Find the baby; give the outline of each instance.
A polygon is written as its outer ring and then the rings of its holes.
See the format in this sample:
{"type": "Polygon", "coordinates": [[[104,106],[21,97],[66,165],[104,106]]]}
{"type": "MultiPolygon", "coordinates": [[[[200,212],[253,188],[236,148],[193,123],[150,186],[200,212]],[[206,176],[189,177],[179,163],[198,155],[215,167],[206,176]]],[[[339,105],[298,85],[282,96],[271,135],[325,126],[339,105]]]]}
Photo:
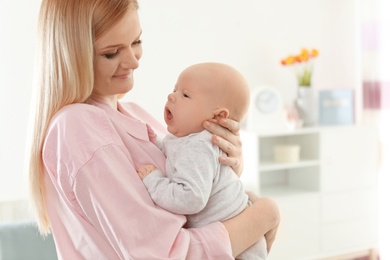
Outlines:
{"type": "MultiPolygon", "coordinates": [[[[154,202],[161,207],[169,211],[187,216],[186,228],[199,227],[217,221],[223,221],[233,217],[250,205],[247,195],[239,178],[229,166],[221,165],[217,159],[224,153],[211,142],[211,133],[204,129],[202,125],[205,120],[221,117],[226,118],[231,118],[239,122],[243,120],[248,110],[250,99],[250,91],[247,83],[243,76],[235,69],[225,64],[217,63],[199,63],[186,68],[179,76],[173,92],[168,97],[165,108],[164,117],[169,133],[159,146],[167,157],[166,166],[166,175],[152,165],[141,166],[137,170],[154,202]]],[[[267,255],[266,242],[264,237],[254,245],[241,254],[235,259],[266,259],[267,255]]]]}

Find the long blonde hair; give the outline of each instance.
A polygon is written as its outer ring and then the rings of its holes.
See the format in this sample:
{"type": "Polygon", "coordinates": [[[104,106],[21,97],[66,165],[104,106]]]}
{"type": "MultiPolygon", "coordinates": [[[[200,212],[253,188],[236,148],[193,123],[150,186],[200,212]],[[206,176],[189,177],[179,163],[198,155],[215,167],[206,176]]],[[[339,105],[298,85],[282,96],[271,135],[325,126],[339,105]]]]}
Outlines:
{"type": "Polygon", "coordinates": [[[41,234],[45,235],[49,234],[51,228],[45,201],[45,188],[44,177],[45,171],[42,158],[42,153],[46,132],[49,124],[54,115],[65,105],[84,102],[92,93],[94,81],[94,52],[93,43],[121,19],[129,8],[139,9],[137,0],[42,0],[38,23],[37,46],[36,56],[35,77],[36,94],[33,103],[34,114],[31,121],[31,133],[28,154],[28,170],[29,198],[33,216],[37,222],[41,234]]]}

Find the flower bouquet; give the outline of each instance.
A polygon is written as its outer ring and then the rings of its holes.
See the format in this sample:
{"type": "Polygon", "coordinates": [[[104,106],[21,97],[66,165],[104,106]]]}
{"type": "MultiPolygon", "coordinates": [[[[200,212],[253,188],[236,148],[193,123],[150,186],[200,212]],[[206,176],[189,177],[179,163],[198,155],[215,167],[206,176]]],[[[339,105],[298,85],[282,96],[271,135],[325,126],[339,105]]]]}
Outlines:
{"type": "Polygon", "coordinates": [[[316,49],[309,50],[305,48],[302,48],[300,53],[297,55],[290,55],[280,61],[283,66],[292,66],[295,68],[298,82],[298,86],[303,87],[310,87],[311,85],[311,81],[313,70],[313,59],[317,57],[319,53],[320,52],[316,49]]]}

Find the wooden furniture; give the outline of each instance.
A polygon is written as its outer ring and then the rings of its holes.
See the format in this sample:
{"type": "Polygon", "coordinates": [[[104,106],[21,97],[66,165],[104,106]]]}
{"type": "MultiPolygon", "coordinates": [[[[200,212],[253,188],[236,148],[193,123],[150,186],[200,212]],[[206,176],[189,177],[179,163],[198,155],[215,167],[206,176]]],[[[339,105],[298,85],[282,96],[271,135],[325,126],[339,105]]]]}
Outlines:
{"type": "Polygon", "coordinates": [[[281,214],[281,222],[278,236],[268,260],[293,259],[322,259],[376,248],[377,242],[377,183],[379,143],[376,128],[372,126],[361,125],[357,126],[322,127],[316,128],[304,128],[292,131],[285,131],[269,133],[255,133],[245,132],[242,136],[243,141],[244,165],[243,181],[248,190],[252,190],[263,196],[268,196],[274,199],[279,205],[281,214]],[[273,147],[286,144],[300,145],[300,157],[297,162],[283,163],[274,163],[273,152],[273,147]]]}

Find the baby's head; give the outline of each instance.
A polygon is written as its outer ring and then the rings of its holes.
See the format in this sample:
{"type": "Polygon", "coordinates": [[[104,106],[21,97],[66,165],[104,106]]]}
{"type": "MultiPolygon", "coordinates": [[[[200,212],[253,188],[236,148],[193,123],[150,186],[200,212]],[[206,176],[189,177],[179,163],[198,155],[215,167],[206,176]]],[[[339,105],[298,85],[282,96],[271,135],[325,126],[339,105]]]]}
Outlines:
{"type": "Polygon", "coordinates": [[[207,62],[193,65],[185,69],[179,76],[173,93],[169,94],[165,110],[165,120],[168,127],[168,131],[177,136],[183,136],[203,130],[203,122],[212,118],[221,117],[230,118],[240,122],[244,119],[248,109],[250,100],[250,93],[248,85],[245,79],[237,70],[227,64],[207,62]]]}

